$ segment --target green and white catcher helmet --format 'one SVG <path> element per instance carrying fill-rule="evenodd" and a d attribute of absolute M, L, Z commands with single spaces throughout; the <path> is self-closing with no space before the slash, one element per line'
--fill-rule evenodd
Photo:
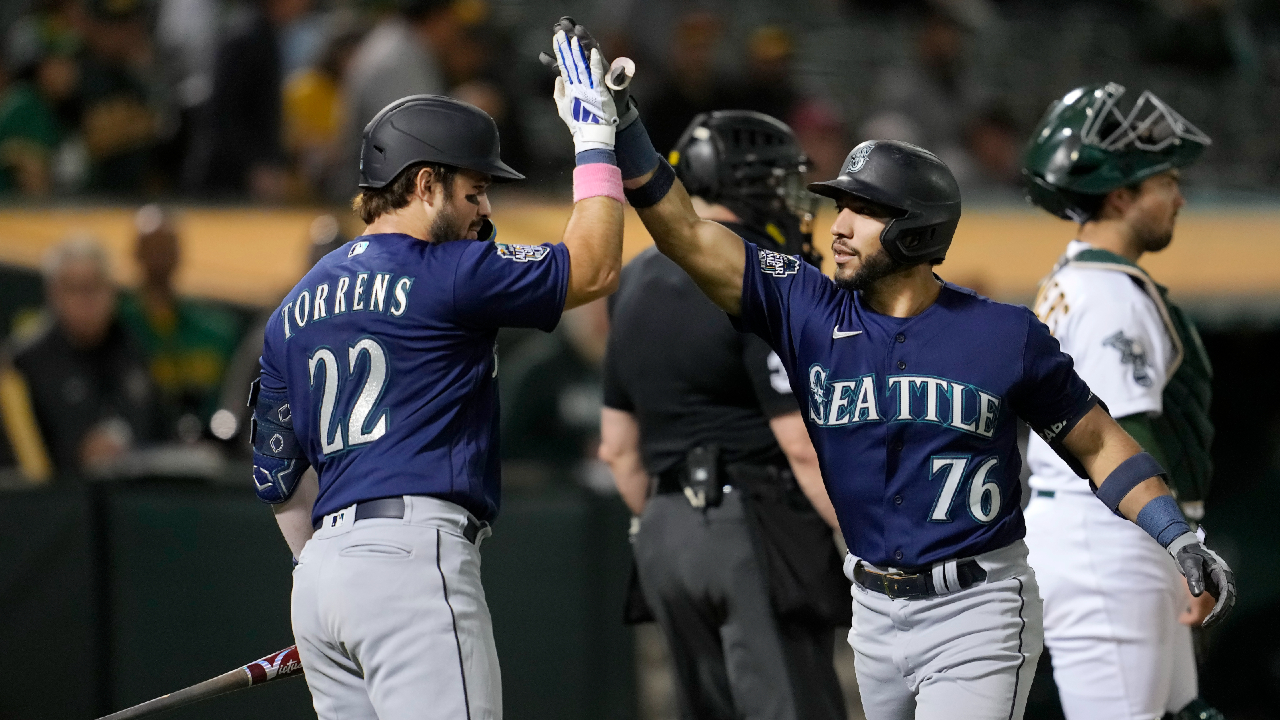
<path fill-rule="evenodd" d="M 1061 218 L 1083 223 L 1093 219 L 1107 193 L 1122 187 L 1131 186 L 1163 171 L 1192 164 L 1212 140 L 1152 93 L 1145 90 L 1127 112 L 1119 105 L 1126 88 L 1116 83 L 1077 87 L 1051 105 L 1024 151 L 1023 172 L 1028 201 Z"/>

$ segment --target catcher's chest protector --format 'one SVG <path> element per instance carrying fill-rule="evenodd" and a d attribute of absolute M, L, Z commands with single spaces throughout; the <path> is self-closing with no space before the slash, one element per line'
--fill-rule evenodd
<path fill-rule="evenodd" d="M 1131 276 L 1149 295 L 1159 311 L 1174 344 L 1173 368 L 1163 393 L 1163 413 L 1151 422 L 1169 464 L 1167 469 L 1173 490 L 1180 503 L 1202 502 L 1209 492 L 1213 471 L 1211 448 L 1214 432 L 1209 413 L 1212 390 L 1212 366 L 1193 322 L 1178 306 L 1169 301 L 1167 288 L 1155 282 L 1142 268 L 1109 251 L 1090 248 L 1079 253 L 1069 261 L 1073 265 L 1099 267 L 1123 272 Z"/>

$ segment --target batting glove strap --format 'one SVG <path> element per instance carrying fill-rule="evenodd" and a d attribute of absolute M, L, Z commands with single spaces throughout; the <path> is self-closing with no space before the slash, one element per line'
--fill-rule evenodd
<path fill-rule="evenodd" d="M 1203 627 L 1207 628 L 1221 621 L 1233 608 L 1236 598 L 1236 585 L 1233 572 L 1220 556 L 1199 542 L 1194 534 L 1188 533 L 1176 539 L 1169 547 L 1192 595 L 1198 597 L 1206 591 L 1217 600 L 1215 606 L 1203 623 Z"/>

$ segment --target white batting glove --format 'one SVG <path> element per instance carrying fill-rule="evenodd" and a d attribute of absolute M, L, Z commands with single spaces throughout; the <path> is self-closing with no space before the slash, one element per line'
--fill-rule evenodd
<path fill-rule="evenodd" d="M 613 149 L 618 118 L 613 97 L 605 82 L 605 70 L 603 60 L 598 50 L 593 47 L 587 56 L 576 37 L 568 37 L 563 30 L 558 30 L 553 39 L 555 55 L 559 63 L 560 75 L 555 82 L 554 96 L 560 116 L 572 133 L 576 153 L 591 149 Z"/>

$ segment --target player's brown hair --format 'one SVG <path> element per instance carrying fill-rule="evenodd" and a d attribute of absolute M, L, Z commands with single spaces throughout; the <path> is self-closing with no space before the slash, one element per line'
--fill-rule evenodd
<path fill-rule="evenodd" d="M 457 174 L 457 168 L 447 165 L 423 162 L 413 164 L 407 167 L 381 188 L 371 189 L 364 189 L 353 199 L 352 208 L 365 224 L 370 224 L 382 215 L 403 208 L 407 206 L 416 189 L 416 181 L 421 169 L 431 169 L 435 180 L 439 181 L 448 189 L 452 190 L 454 178 Z"/>

